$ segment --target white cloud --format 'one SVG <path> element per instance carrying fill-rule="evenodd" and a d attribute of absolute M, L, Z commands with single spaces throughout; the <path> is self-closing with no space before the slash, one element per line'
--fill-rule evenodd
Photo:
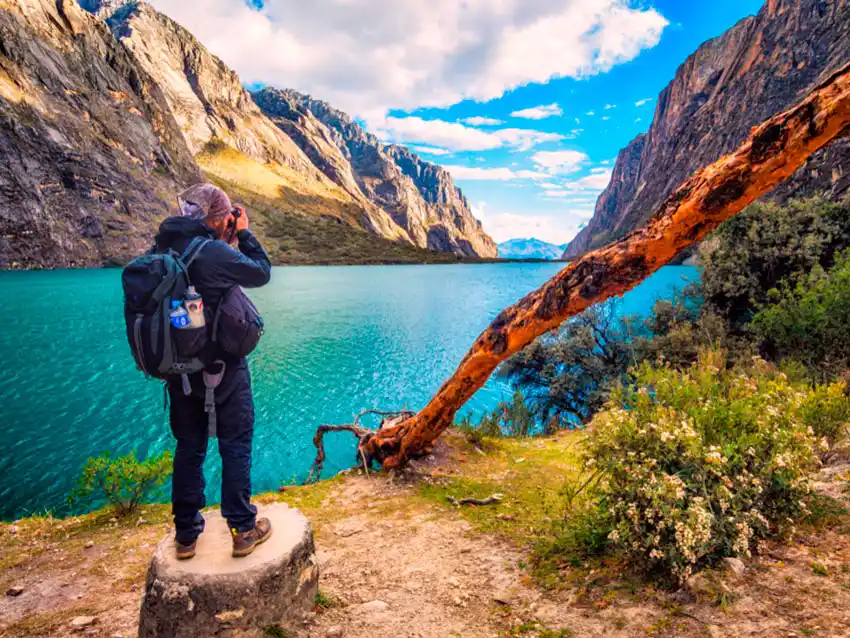
<path fill-rule="evenodd" d="M 242 0 L 205 0 L 201 3 L 182 0 L 150 0 L 153 5 L 184 25 L 249 84 L 261 83 L 297 89 L 321 98 L 355 116 L 428 106 L 443 107 L 468 99 L 487 101 L 518 87 L 562 77 L 584 77 L 597 74 L 636 57 L 642 50 L 656 46 L 668 21 L 656 10 L 637 0 L 541 0 L 531 3 L 526 0 L 403 0 L 265 0 L 263 10 L 255 10 Z"/>
<path fill-rule="evenodd" d="M 541 169 L 551 174 L 562 174 L 574 172 L 584 163 L 590 158 L 584 153 L 579 151 L 569 150 L 563 151 L 540 151 L 531 156 L 531 161 Z"/>
<path fill-rule="evenodd" d="M 639 117 L 635 119 L 635 123 L 641 122 L 642 120 L 643 119 Z"/>
<path fill-rule="evenodd" d="M 512 112 L 510 115 L 513 117 L 518 118 L 538 120 L 548 118 L 548 117 L 559 116 L 564 113 L 557 103 L 553 103 L 548 105 L 542 105 Z"/>
<path fill-rule="evenodd" d="M 603 173 L 610 174 L 611 170 L 604 167 L 593 167 L 590 172 L 594 174 L 599 173 Z"/>
<path fill-rule="evenodd" d="M 635 107 L 640 107 L 652 101 L 654 99 L 652 98 L 645 98 L 635 102 Z"/>
<path fill-rule="evenodd" d="M 472 126 L 497 126 L 503 124 L 502 120 L 487 117 L 477 116 L 473 116 L 459 120 L 462 122 L 468 124 Z"/>
<path fill-rule="evenodd" d="M 590 116 L 594 116 L 596 112 L 591 110 L 586 113 L 586 115 Z"/>
<path fill-rule="evenodd" d="M 570 192 L 563 190 L 545 190 L 543 194 L 544 197 L 555 198 L 568 197 L 572 194 Z"/>
<path fill-rule="evenodd" d="M 386 141 L 421 144 L 447 149 L 451 151 L 481 151 L 507 147 L 525 151 L 545 142 L 556 142 L 564 139 L 563 135 L 527 129 L 507 128 L 486 131 L 466 126 L 457 122 L 448 122 L 441 120 L 426 120 L 412 115 L 411 117 L 378 117 L 367 120 L 367 128 L 381 139 Z"/>
<path fill-rule="evenodd" d="M 606 104 L 604 108 L 606 110 L 614 109 L 618 106 L 615 104 Z"/>
<path fill-rule="evenodd" d="M 472 212 L 482 223 L 486 232 L 497 242 L 503 242 L 512 239 L 532 236 L 558 245 L 568 243 L 578 232 L 592 214 L 592 210 L 568 207 L 540 213 L 518 213 L 492 210 L 482 201 L 477 205 L 472 205 Z"/>
<path fill-rule="evenodd" d="M 529 179 L 534 180 L 547 178 L 548 174 L 537 171 L 525 170 L 516 171 L 505 167 L 489 168 L 471 167 L 456 165 L 443 165 L 443 167 L 450 172 L 455 179 L 460 180 L 485 181 L 509 181 L 523 179 Z"/>
<path fill-rule="evenodd" d="M 414 146 L 410 148 L 415 152 L 422 154 L 427 154 L 435 156 L 444 156 L 453 154 L 452 152 L 446 149 L 436 147 L 420 146 Z"/>
<path fill-rule="evenodd" d="M 610 120 L 610 117 L 608 116 L 604 116 L 600 119 L 603 121 L 607 121 Z"/>
<path fill-rule="evenodd" d="M 563 189 L 570 191 L 587 191 L 588 194 L 600 192 L 606 188 L 610 182 L 612 173 L 609 169 L 604 172 L 596 172 L 576 180 L 565 182 L 562 186 Z"/>

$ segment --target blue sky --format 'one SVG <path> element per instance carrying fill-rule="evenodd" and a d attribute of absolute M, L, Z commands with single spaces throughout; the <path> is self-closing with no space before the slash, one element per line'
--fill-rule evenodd
<path fill-rule="evenodd" d="M 366 128 L 388 142 L 404 143 L 452 172 L 486 229 L 497 241 L 532 236 L 557 243 L 569 241 L 592 214 L 596 198 L 607 183 L 617 152 L 651 124 L 658 94 L 673 77 L 678 66 L 703 42 L 759 10 L 762 2 L 754 0 L 716 0 L 712 2 L 601 0 L 376 0 L 205 0 L 201 12 L 196 1 L 155 0 L 151 3 L 189 28 L 203 43 L 239 73 L 244 83 L 294 88 L 326 100 L 356 117 Z"/>

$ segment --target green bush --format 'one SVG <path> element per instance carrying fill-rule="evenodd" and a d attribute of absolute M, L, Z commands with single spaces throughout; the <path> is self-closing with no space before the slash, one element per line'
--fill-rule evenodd
<path fill-rule="evenodd" d="M 115 508 L 119 516 L 132 514 L 150 495 L 151 491 L 165 483 L 172 473 L 172 454 L 166 451 L 159 455 L 140 462 L 136 457 L 135 452 L 113 459 L 109 452 L 88 459 L 76 483 L 76 487 L 68 499 L 69 505 L 93 498 L 103 498 Z"/>
<path fill-rule="evenodd" d="M 567 322 L 556 334 L 543 336 L 504 363 L 498 373 L 500 377 L 508 379 L 512 385 L 522 391 L 536 418 L 546 432 L 565 426 L 586 423 L 607 401 L 611 388 L 626 372 L 633 358 L 627 326 L 619 319 L 618 301 L 612 300 L 593 307 Z"/>
<path fill-rule="evenodd" d="M 795 284 L 787 283 L 780 288 L 771 291 L 768 300 L 752 321 L 753 328 L 776 357 L 796 359 L 824 378 L 840 374 L 850 366 L 850 252 L 841 255 L 834 267 L 826 272 L 817 264 L 806 277 L 800 278 Z"/>
<path fill-rule="evenodd" d="M 837 446 L 845 440 L 850 432 L 850 404 L 846 382 L 841 381 L 832 384 L 816 386 L 802 403 L 799 413 L 804 424 L 812 429 L 813 434 L 820 442 L 820 457 L 822 463 L 828 463 L 835 455 Z"/>
<path fill-rule="evenodd" d="M 516 390 L 510 401 L 501 401 L 491 413 L 484 415 L 476 428 L 486 436 L 496 436 L 525 437 L 537 433 L 537 425 L 534 413 L 520 390 Z"/>
<path fill-rule="evenodd" d="M 793 200 L 781 206 L 771 202 L 755 203 L 722 225 L 700 249 L 703 263 L 702 290 L 706 305 L 720 315 L 736 332 L 744 327 L 760 305 L 766 301 L 768 292 L 783 280 L 807 273 L 817 264 L 827 269 L 834 263 L 836 254 L 850 247 L 850 200 L 838 205 L 817 197 L 801 200 Z"/>
<path fill-rule="evenodd" d="M 669 367 L 653 368 L 645 364 L 636 373 L 636 386 L 616 390 L 609 408 L 595 417 L 587 442 L 588 464 L 604 472 L 598 498 L 608 506 L 613 529 L 608 538 L 612 546 L 628 555 L 638 569 L 683 582 L 698 568 L 725 556 L 748 556 L 759 539 L 788 533 L 806 512 L 809 472 L 820 465 L 817 456 L 819 442 L 808 425 L 821 405 L 811 397 L 824 390 L 790 382 L 787 376 L 758 360 L 746 368 L 729 369 L 721 351 L 704 351 L 694 367 L 682 373 Z"/>

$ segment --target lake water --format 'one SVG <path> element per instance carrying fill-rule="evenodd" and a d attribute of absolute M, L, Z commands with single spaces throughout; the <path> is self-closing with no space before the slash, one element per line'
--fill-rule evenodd
<path fill-rule="evenodd" d="M 251 293 L 266 320 L 266 335 L 250 360 L 255 389 L 256 425 L 253 480 L 255 493 L 304 479 L 315 455 L 312 439 L 317 424 L 349 422 L 361 409 L 420 409 L 454 369 L 475 338 L 501 310 L 544 282 L 564 265 L 545 263 L 374 267 L 311 267 L 274 269 L 271 285 Z M 64 500 L 87 457 L 106 451 L 121 455 L 135 449 L 141 458 L 173 446 L 160 382 L 148 381 L 135 369 L 124 334 L 119 270 L 70 270 L 45 272 L 0 272 L 0 474 L 0 519 L 10 519 L 36 512 L 69 513 Z M 692 267 L 667 267 L 623 298 L 622 312 L 646 312 L 657 297 L 668 296 L 698 274 Z M 354 438 L 346 434 L 326 436 L 328 456 L 325 477 L 353 464 Z M 464 408 L 478 415 L 512 393 L 503 383 L 492 379 Z M 218 501 L 220 464 L 213 446 L 206 466 L 210 504 Z"/>

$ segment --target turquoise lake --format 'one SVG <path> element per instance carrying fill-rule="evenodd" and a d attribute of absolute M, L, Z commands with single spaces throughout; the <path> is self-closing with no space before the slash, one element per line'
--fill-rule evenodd
<path fill-rule="evenodd" d="M 314 456 L 313 437 L 317 424 L 349 422 L 361 409 L 420 409 L 453 370 L 481 330 L 503 309 L 553 276 L 564 264 L 510 264 L 275 268 L 269 286 L 251 293 L 266 320 L 266 334 L 250 361 L 254 384 L 256 415 L 253 480 L 256 493 L 305 479 Z M 135 369 L 124 334 L 119 270 L 67 270 L 44 272 L 0 272 L 0 406 L 3 442 L 0 448 L 0 519 L 8 520 L 36 512 L 69 513 L 65 499 L 86 459 L 107 450 L 120 455 L 135 449 L 141 458 L 173 446 L 160 382 L 148 381 Z M 640 313 L 698 276 L 696 268 L 667 266 L 621 301 L 621 313 Z M 353 464 L 353 436 L 328 435 L 325 477 Z M 512 393 L 504 383 L 493 379 L 468 404 L 464 410 L 479 415 Z M 213 445 L 206 465 L 209 503 L 218 502 L 220 465 Z"/>

